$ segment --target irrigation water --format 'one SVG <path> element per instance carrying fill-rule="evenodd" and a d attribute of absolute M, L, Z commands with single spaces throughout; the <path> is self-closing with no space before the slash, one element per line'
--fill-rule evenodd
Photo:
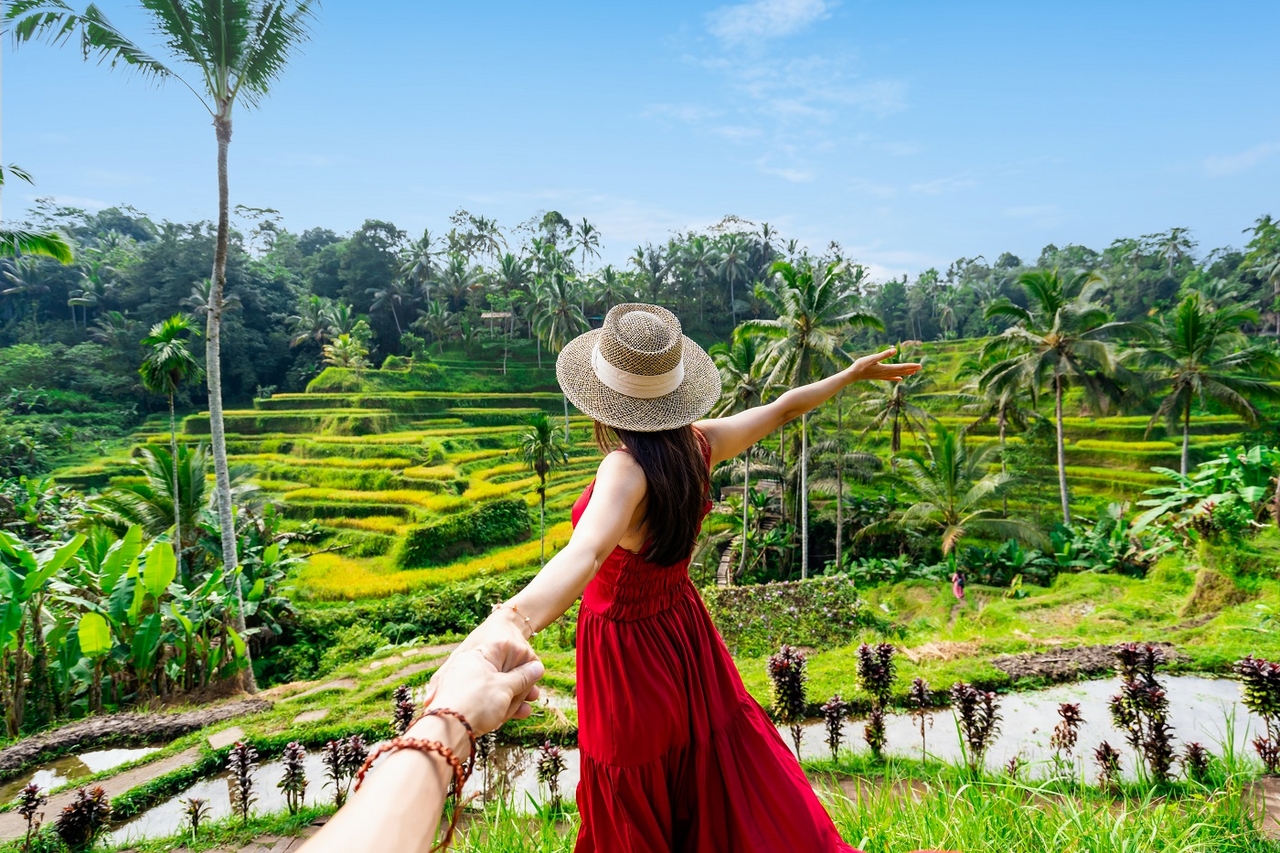
<path fill-rule="evenodd" d="M 1000 696 L 1001 728 L 985 759 L 989 767 L 996 770 L 1018 755 L 1032 774 L 1054 754 L 1048 740 L 1058 720 L 1057 707 L 1064 702 L 1079 703 L 1084 720 L 1074 754 L 1079 762 L 1105 739 L 1123 753 L 1125 771 L 1133 773 L 1134 762 L 1121 733 L 1112 727 L 1106 702 L 1119 689 L 1116 678 L 1063 685 L 1035 691 Z M 1230 719 L 1234 719 L 1234 750 L 1240 754 L 1262 723 L 1242 706 L 1237 681 L 1192 676 L 1166 676 L 1161 679 L 1170 697 L 1171 721 L 1179 744 L 1197 740 L 1215 754 L 1223 753 Z M 496 748 L 486 769 L 478 767 L 465 793 L 505 799 L 518 809 L 546 799 L 547 794 L 536 778 L 537 751 L 514 747 Z M 182 800 L 194 796 L 208 800 L 213 818 L 231 815 L 229 779 L 223 774 L 202 781 L 117 828 L 112 835 L 117 843 L 170 835 L 185 827 Z M 926 715 L 927 755 L 944 761 L 959 762 L 962 756 L 952 711 L 944 708 Z M 284 772 L 280 761 L 264 762 L 254 774 L 256 799 L 253 812 L 277 812 L 286 808 L 283 794 L 277 786 Z M 917 758 L 921 755 L 918 720 L 904 714 L 892 714 L 887 719 L 888 753 Z M 310 750 L 306 760 L 306 803 L 333 801 L 333 789 L 325 778 L 319 750 Z M 829 756 L 822 723 L 807 723 L 801 753 L 804 758 Z M 563 799 L 572 800 L 579 778 L 578 750 L 564 749 L 566 766 L 559 785 Z M 850 720 L 844 726 L 845 748 L 864 749 L 861 720 Z M 560 695 L 552 704 L 562 707 L 568 698 Z M 783 733 L 784 743 L 791 744 L 789 733 Z"/>
<path fill-rule="evenodd" d="M 0 785 L 0 803 L 10 803 L 26 785 L 33 783 L 48 791 L 74 781 L 127 764 L 157 751 L 160 747 L 148 747 L 131 749 L 108 749 L 65 756 L 42 765 Z"/>

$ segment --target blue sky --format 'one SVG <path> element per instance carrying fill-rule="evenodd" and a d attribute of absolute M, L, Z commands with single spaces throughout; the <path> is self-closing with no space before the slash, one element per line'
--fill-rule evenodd
<path fill-rule="evenodd" d="M 602 229 L 605 261 L 622 262 L 639 241 L 662 241 L 674 229 L 708 225 L 730 213 L 775 227 L 818 250 L 834 239 L 880 275 L 910 272 L 980 253 L 992 260 L 1003 250 L 1033 257 L 1045 243 L 1081 242 L 1100 249 L 1113 239 L 1187 225 L 1205 249 L 1244 242 L 1240 232 L 1262 213 L 1280 214 L 1280 66 L 1274 59 L 1280 4 L 1269 2 L 871 2 L 867 0 L 757 0 L 736 4 L 647 0 L 641 3 L 328 1 L 321 10 L 313 38 L 260 111 L 239 111 L 231 154 L 232 202 L 279 209 L 293 230 L 319 225 L 348 232 L 367 218 L 387 219 L 412 232 L 441 228 L 459 206 L 511 225 L 552 207 Z M 76 51 L 29 44 L 15 52 L 4 42 L 3 158 L 33 172 L 37 187 L 9 186 L 4 217 L 19 220 L 38 195 L 88 208 L 127 202 L 161 219 L 212 218 L 216 211 L 213 132 L 202 109 L 180 84 L 158 87 L 81 61 Z M 146 35 L 136 4 L 106 0 L 100 4 L 122 29 Z"/>

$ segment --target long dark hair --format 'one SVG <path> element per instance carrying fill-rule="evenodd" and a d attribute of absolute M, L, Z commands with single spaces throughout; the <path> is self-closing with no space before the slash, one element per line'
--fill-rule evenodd
<path fill-rule="evenodd" d="M 702 518 L 702 509 L 710 490 L 708 466 L 701 439 L 690 426 L 658 432 L 633 432 L 613 428 L 596 422 L 595 441 L 604 453 L 624 447 L 643 470 L 647 483 L 647 500 L 645 520 L 649 536 L 642 550 L 643 559 L 658 565 L 671 565 L 691 557 Z"/>

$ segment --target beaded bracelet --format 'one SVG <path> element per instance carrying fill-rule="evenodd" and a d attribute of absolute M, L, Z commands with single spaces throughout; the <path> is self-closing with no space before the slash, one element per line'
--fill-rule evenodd
<path fill-rule="evenodd" d="M 368 756 L 355 777 L 355 791 L 359 790 L 368 771 L 376 760 L 383 755 L 403 749 L 412 749 L 428 755 L 432 753 L 438 754 L 446 760 L 453 772 L 453 789 L 455 793 L 455 806 L 449 823 L 440 842 L 431 851 L 444 851 L 451 842 L 463 809 L 459 799 L 470 774 L 464 769 L 463 765 L 450 748 L 438 741 L 417 738 L 397 737 L 376 747 Z"/>
<path fill-rule="evenodd" d="M 518 616 L 523 619 L 524 623 L 529 627 L 531 632 L 528 639 L 532 640 L 538 633 L 529 617 L 520 612 L 518 608 L 514 603 L 501 602 L 496 604 L 492 608 L 494 612 L 504 607 L 508 607 Z"/>
<path fill-rule="evenodd" d="M 448 716 L 458 721 L 465 729 L 468 737 L 470 750 L 466 764 L 466 774 L 469 779 L 473 771 L 476 758 L 477 737 L 472 726 L 464 715 L 449 708 L 443 707 L 427 709 L 422 718 L 434 716 Z"/>

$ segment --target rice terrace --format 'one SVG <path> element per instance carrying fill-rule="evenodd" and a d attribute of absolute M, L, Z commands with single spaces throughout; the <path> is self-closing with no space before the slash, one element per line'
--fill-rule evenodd
<path fill-rule="evenodd" d="M 843 372 L 869 352 L 921 367 L 900 380 L 851 383 L 710 472 L 710 510 L 698 529 L 687 572 L 741 680 L 846 844 L 873 853 L 925 850 L 1252 853 L 1280 852 L 1280 237 L 1271 142 L 1232 156 L 1170 140 L 1155 178 L 1121 142 L 1138 131 L 1123 117 L 1091 167 L 1129 171 L 1101 192 L 1062 148 L 1036 159 L 1022 130 L 952 178 L 912 182 L 894 163 L 934 158 L 936 146 L 899 142 L 954 68 L 978 112 L 993 113 L 1021 84 L 982 76 L 982 59 L 906 71 L 854 23 L 901 29 L 907 19 L 873 4 L 755 0 L 734 5 L 594 10 L 574 27 L 587 58 L 619 62 L 582 85 L 636 87 L 629 113 L 538 100 L 524 70 L 563 73 L 577 46 L 513 3 L 492 23 L 459 6 L 431 13 L 439 56 L 408 56 L 412 29 L 372 38 L 374 13 L 289 2 L 101 4 L 24 0 L 3 5 L 10 141 L 2 169 L 9 210 L 0 238 L 0 853 L 300 850 L 355 794 L 368 759 L 418 722 L 456 651 L 567 547 L 610 434 L 566 394 L 559 353 L 624 310 L 669 309 L 691 344 L 709 352 L 721 393 L 708 418 L 732 417 Z M 593 772 L 580 644 L 591 614 L 577 601 L 529 639 L 545 669 L 531 713 L 478 738 L 445 810 L 447 847 L 463 851 L 571 851 L 592 816 L 574 797 Z M 1177 45 L 1203 26 L 1222 90 L 1264 91 L 1216 40 L 1228 24 L 1176 3 L 1166 33 Z M 426 96 L 378 75 L 464 82 L 475 50 L 475 96 L 431 91 L 462 125 L 455 137 L 403 106 Z M 34 91 L 74 87 L 104 142 L 87 147 Z M 316 107 L 316 75 L 340 65 L 369 94 L 337 112 Z M 1070 112 L 1077 86 L 1124 113 L 1094 69 L 1070 84 L 1029 72 Z M 626 145 L 584 145 L 581 163 L 561 165 L 570 129 L 592 142 L 607 121 L 635 122 Z M 1089 188 L 1031 206 L 1009 206 L 1059 166 Z M 1095 47 L 1148 86 L 1129 62 L 1173 62 L 1106 37 Z M 513 143 L 481 91 L 548 138 Z M 1223 129 L 1237 149 L 1279 131 L 1272 116 Z M 954 29 L 995 25 L 991 10 L 939 10 Z M 296 154 L 294 137 L 333 133 L 325 155 Z M 991 129 L 956 116 L 959 151 Z M 923 23 L 912 51 L 953 50 Z M 1032 37 L 1031 14 L 999 31 L 1017 41 Z M 644 691 L 644 673 L 617 673 L 618 686 Z M 364 135 L 376 107 L 395 130 Z M 152 155 L 125 144 L 144 122 Z M 527 46 L 533 33 L 559 46 L 549 55 Z M 698 194 L 740 215 L 707 215 Z M 1183 107 L 1220 108 L 1190 89 Z M 1124 10 L 1116 31 L 1143 27 Z"/>

